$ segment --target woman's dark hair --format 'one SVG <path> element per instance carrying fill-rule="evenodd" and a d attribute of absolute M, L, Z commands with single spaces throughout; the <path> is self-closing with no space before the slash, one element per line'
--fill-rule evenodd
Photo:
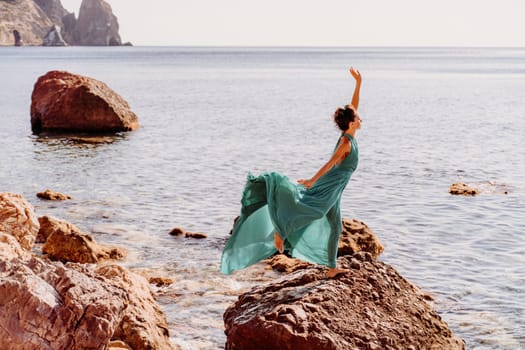
<path fill-rule="evenodd" d="M 356 113 L 354 107 L 350 105 L 347 105 L 343 108 L 337 108 L 337 109 L 334 113 L 334 120 L 336 124 L 341 131 L 344 131 L 348 129 L 349 125 L 349 123 L 354 121 L 355 119 Z"/>

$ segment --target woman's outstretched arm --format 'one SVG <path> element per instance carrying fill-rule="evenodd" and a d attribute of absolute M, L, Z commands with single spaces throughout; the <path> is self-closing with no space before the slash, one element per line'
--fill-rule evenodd
<path fill-rule="evenodd" d="M 307 189 L 313 186 L 319 178 L 320 178 L 330 170 L 336 165 L 341 163 L 351 151 L 351 145 L 347 138 L 343 136 L 337 148 L 330 159 L 312 178 L 307 180 L 303 179 L 298 180 L 298 183 L 304 185 Z"/>
<path fill-rule="evenodd" d="M 357 111 L 359 104 L 360 91 L 361 83 L 361 75 L 359 71 L 354 69 L 352 66 L 349 70 L 350 73 L 356 81 L 356 83 L 353 94 L 351 104 L 354 108 Z"/>

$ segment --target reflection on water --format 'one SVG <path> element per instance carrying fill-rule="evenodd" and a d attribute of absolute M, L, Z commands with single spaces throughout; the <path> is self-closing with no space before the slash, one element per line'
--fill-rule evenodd
<path fill-rule="evenodd" d="M 112 144 L 126 139 L 126 133 L 109 134 L 93 134 L 71 133 L 47 133 L 33 136 L 32 138 L 35 149 L 35 153 L 55 152 L 60 151 L 65 151 L 65 154 L 73 155 L 78 154 L 78 150 L 91 150 L 96 149 L 102 146 Z M 86 152 L 85 155 L 90 155 L 94 152 Z"/>

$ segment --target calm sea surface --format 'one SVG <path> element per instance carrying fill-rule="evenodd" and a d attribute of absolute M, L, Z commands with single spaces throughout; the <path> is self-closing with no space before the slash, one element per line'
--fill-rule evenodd
<path fill-rule="evenodd" d="M 363 125 L 357 136 L 360 147 L 360 163 L 343 196 L 342 216 L 364 220 L 379 237 L 387 249 L 380 259 L 394 266 L 404 276 L 435 296 L 435 307 L 456 334 L 466 340 L 468 349 L 525 349 L 525 49 L 441 48 L 174 48 L 135 47 L 103 48 L 5 48 L 0 48 L 0 190 L 21 193 L 34 205 L 38 216 L 51 215 L 68 220 L 103 242 L 127 247 L 131 252 L 124 265 L 175 278 L 175 285 L 160 290 L 159 300 L 168 318 L 173 343 L 188 349 L 223 349 L 225 340 L 222 315 L 226 307 L 250 287 L 276 277 L 261 264 L 227 277 L 218 272 L 221 250 L 239 208 L 239 201 L 247 173 L 271 170 L 283 172 L 293 179 L 312 176 L 329 156 L 339 134 L 331 121 L 332 111 L 350 100 L 354 84 L 346 68 L 356 66 L 364 76 L 360 108 Z M 128 101 L 142 124 L 141 130 L 108 138 L 104 144 L 81 143 L 70 138 L 35 137 L 31 134 L 29 108 L 33 86 L 39 76 L 56 68 L 101 79 Z M 484 187 L 484 194 L 468 198 L 448 195 L 448 186 L 458 180 Z M 35 193 L 47 188 L 73 195 L 74 201 L 47 203 L 36 198 Z M 167 234 L 174 226 L 210 235 L 207 240 L 178 239 Z"/>

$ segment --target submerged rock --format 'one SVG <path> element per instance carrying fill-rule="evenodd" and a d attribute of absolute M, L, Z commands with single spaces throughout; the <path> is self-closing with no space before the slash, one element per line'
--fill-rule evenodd
<path fill-rule="evenodd" d="M 224 317 L 227 350 L 248 349 L 252 350 L 273 349 L 299 349 L 303 350 L 346 349 L 422 349 L 465 349 L 465 343 L 451 332 L 447 325 L 425 300 L 424 294 L 400 275 L 390 266 L 373 260 L 369 253 L 357 253 L 352 257 L 348 256 L 340 257 L 337 263 L 351 271 L 332 279 L 325 279 L 326 269 L 317 266 L 304 269 L 285 276 L 275 282 L 256 287 L 239 297 L 237 301 L 226 310 Z"/>
<path fill-rule="evenodd" d="M 121 248 L 108 246 L 98 243 L 89 235 L 81 232 L 77 227 L 65 221 L 50 217 L 46 216 L 39 218 L 40 226 L 38 242 L 46 242 L 41 250 L 52 259 L 82 263 L 95 263 L 109 259 L 116 260 L 124 258 L 127 253 Z"/>
<path fill-rule="evenodd" d="M 21 195 L 7 192 L 0 193 L 0 232 L 4 232 L 14 236 L 24 249 L 29 250 L 32 248 L 38 233 L 40 225 L 34 213 L 33 208 Z"/>
<path fill-rule="evenodd" d="M 31 99 L 31 126 L 34 133 L 45 131 L 65 132 L 70 131 L 76 132 L 109 133 L 135 130 L 139 128 L 138 117 L 131 111 L 127 102 L 104 83 L 95 79 L 62 71 L 50 71 L 38 79 L 34 87 Z"/>
<path fill-rule="evenodd" d="M 72 198 L 71 196 L 57 192 L 52 191 L 48 189 L 44 190 L 46 191 L 40 192 L 36 194 L 38 198 L 49 200 L 67 200 Z"/>
<path fill-rule="evenodd" d="M 449 193 L 455 195 L 462 195 L 473 196 L 479 194 L 478 190 L 464 183 L 458 182 L 454 183 L 450 186 Z"/>

